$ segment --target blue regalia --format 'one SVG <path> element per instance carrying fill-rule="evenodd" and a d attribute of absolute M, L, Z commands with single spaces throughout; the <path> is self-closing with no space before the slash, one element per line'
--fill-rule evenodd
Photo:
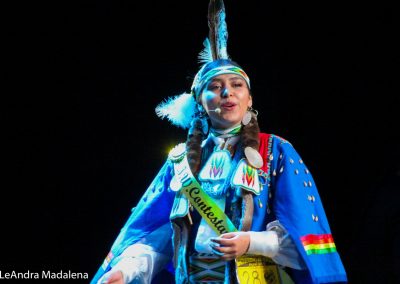
<path fill-rule="evenodd" d="M 290 143 L 278 136 L 261 133 L 259 151 L 264 160 L 262 188 L 258 194 L 253 194 L 254 209 L 252 218 L 251 231 L 264 231 L 268 223 L 278 220 L 287 230 L 306 267 L 305 269 L 287 269 L 288 273 L 296 283 L 326 283 L 347 282 L 346 274 L 339 255 L 313 178 L 305 163 Z M 185 198 L 170 188 L 171 180 L 174 175 L 173 163 L 168 159 L 135 208 L 113 245 L 110 252 L 91 283 L 95 284 L 100 277 L 119 261 L 120 256 L 126 248 L 138 242 L 154 247 L 161 253 L 174 257 L 176 274 L 180 275 L 176 283 L 184 283 L 187 279 L 187 259 L 188 249 L 177 242 L 177 234 L 182 235 L 189 210 L 189 205 Z M 163 227 L 163 240 L 151 238 L 152 233 Z M 214 145 L 204 145 L 204 156 L 209 156 L 211 152 L 206 150 L 208 146 L 211 150 Z M 244 154 L 237 150 L 237 161 Z"/>

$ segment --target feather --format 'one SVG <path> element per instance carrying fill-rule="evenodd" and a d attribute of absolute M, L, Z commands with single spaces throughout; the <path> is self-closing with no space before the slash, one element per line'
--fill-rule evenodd
<path fill-rule="evenodd" d="M 223 0 L 210 0 L 208 10 L 208 14 L 209 36 L 211 53 L 214 60 L 221 59 L 229 59 L 227 52 L 227 42 L 228 36 L 227 25 L 225 19 L 225 8 Z"/>
<path fill-rule="evenodd" d="M 212 52 L 210 42 L 208 38 L 207 37 L 203 43 L 204 47 L 204 48 L 200 53 L 198 57 L 199 61 L 199 63 L 205 64 L 213 61 Z"/>
<path fill-rule="evenodd" d="M 190 124 L 195 115 L 197 108 L 197 104 L 192 94 L 184 93 L 183 94 L 168 98 L 157 106 L 155 110 L 157 115 L 162 119 L 166 118 L 174 125 L 185 129 L 190 127 Z"/>

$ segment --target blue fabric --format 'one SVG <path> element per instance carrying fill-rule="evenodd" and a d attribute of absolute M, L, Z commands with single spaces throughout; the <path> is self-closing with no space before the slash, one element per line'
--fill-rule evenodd
<path fill-rule="evenodd" d="M 117 263 L 122 252 L 129 246 L 139 241 L 161 226 L 169 222 L 169 217 L 175 195 L 169 188 L 170 181 L 173 173 L 173 164 L 168 160 L 159 172 L 137 205 L 132 211 L 131 215 L 122 229 L 111 248 L 111 252 L 113 256 L 110 262 L 102 265 L 90 283 L 95 284 L 99 279 Z M 172 228 L 170 233 L 164 237 L 171 240 L 172 232 Z M 145 243 L 151 246 L 154 245 L 150 243 Z"/>
<path fill-rule="evenodd" d="M 339 255 L 337 252 L 307 255 L 300 238 L 310 234 L 332 234 L 314 181 L 311 174 L 307 170 L 306 166 L 290 143 L 280 137 L 262 134 L 260 138 L 269 141 L 262 141 L 263 147 L 270 147 L 265 153 L 272 154 L 273 158 L 270 162 L 269 175 L 270 186 L 266 184 L 258 197 L 254 195 L 254 209 L 252 225 L 252 231 L 265 231 L 268 223 L 277 219 L 286 229 L 294 241 L 308 269 L 302 270 L 289 269 L 289 273 L 296 283 L 332 283 L 347 282 L 346 274 Z M 169 184 L 173 174 L 173 164 L 168 160 L 147 190 L 118 236 L 111 249 L 113 256 L 111 262 L 101 267 L 91 283 L 93 284 L 118 261 L 118 258 L 125 248 L 139 241 L 152 232 L 169 221 L 170 214 L 176 192 L 169 191 Z M 308 196 L 314 196 L 316 201 L 310 201 Z M 318 221 L 313 220 L 313 215 L 318 217 Z M 264 161 L 268 162 L 268 157 L 264 157 Z M 164 237 L 171 238 L 172 231 L 170 235 Z M 272 175 L 275 170 L 276 175 Z"/>
<path fill-rule="evenodd" d="M 276 218 L 286 229 L 294 241 L 308 268 L 307 272 L 292 269 L 291 273 L 296 283 L 324 283 L 347 282 L 346 273 L 338 253 L 336 252 L 321 254 L 315 254 L 307 255 L 300 238 L 310 234 L 331 234 L 330 227 L 319 195 L 313 179 L 304 162 L 290 143 L 283 139 L 273 135 L 272 140 L 272 147 L 271 151 L 273 158 L 270 165 L 271 201 L 268 202 L 271 210 L 270 219 Z M 253 221 L 253 230 L 262 230 L 264 225 L 266 207 L 260 208 L 255 204 L 255 211 Z M 268 190 L 263 190 L 263 199 L 268 200 L 267 194 Z M 309 196 L 315 196 L 315 201 L 309 201 Z M 313 219 L 313 215 L 318 216 L 318 220 Z"/>

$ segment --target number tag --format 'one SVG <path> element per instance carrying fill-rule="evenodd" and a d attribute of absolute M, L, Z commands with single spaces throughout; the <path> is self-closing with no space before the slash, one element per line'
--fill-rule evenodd
<path fill-rule="evenodd" d="M 270 259 L 266 257 L 258 256 L 242 256 L 236 260 L 236 271 L 238 282 L 241 284 L 289 284 L 294 283 L 290 278 L 283 270 L 279 269 L 277 265 Z"/>

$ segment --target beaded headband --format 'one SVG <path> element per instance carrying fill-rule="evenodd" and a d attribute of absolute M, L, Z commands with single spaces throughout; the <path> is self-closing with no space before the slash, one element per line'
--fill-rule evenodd
<path fill-rule="evenodd" d="M 242 68 L 238 66 L 230 65 L 233 63 L 229 60 L 223 60 L 229 64 L 215 67 L 203 73 L 203 68 L 197 73 L 195 78 L 193 82 L 191 90 L 193 95 L 198 99 L 199 96 L 203 90 L 206 84 L 214 77 L 224 74 L 234 74 L 238 75 L 243 78 L 246 82 L 249 89 L 250 89 L 250 80 L 248 76 Z"/>

